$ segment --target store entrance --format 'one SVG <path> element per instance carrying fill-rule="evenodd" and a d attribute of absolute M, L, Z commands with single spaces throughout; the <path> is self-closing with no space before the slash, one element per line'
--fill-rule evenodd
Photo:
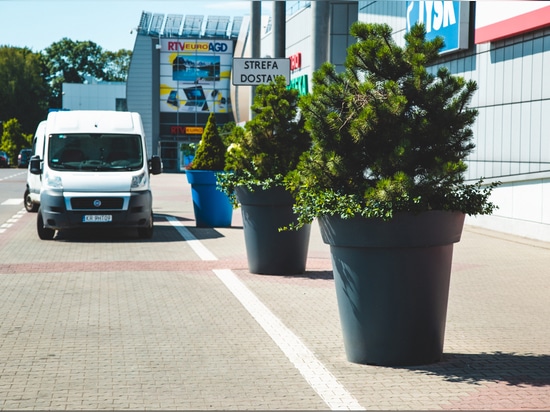
<path fill-rule="evenodd" d="M 159 150 L 160 156 L 162 160 L 163 166 L 163 172 L 179 172 L 178 163 L 178 147 L 179 143 L 176 141 L 159 141 Z"/>

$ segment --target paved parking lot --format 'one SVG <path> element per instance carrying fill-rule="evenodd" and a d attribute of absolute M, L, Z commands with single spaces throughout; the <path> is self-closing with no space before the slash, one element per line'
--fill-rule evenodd
<path fill-rule="evenodd" d="M 139 240 L 132 231 L 65 233 L 53 241 L 39 241 L 35 231 L 35 214 L 22 213 L 0 236 L 0 410 L 38 409 L 43 410 L 111 410 L 130 409 L 305 410 L 374 409 L 385 410 L 490 409 L 550 409 L 550 245 L 467 226 L 455 249 L 443 362 L 429 366 L 394 368 L 350 364 L 345 357 L 337 311 L 328 245 L 324 245 L 314 223 L 306 274 L 297 276 L 252 275 L 248 272 L 239 210 L 235 210 L 232 228 L 201 229 L 194 227 L 190 190 L 183 174 L 165 174 L 153 177 L 155 234 L 152 240 Z"/>

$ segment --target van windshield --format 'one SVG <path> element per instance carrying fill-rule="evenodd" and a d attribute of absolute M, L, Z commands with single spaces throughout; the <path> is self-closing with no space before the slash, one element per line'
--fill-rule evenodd
<path fill-rule="evenodd" d="M 76 134 L 54 134 L 49 137 L 48 153 L 49 165 L 53 170 L 112 171 L 118 171 L 125 170 L 129 171 L 142 169 L 143 163 L 143 156 L 140 136 L 124 134 L 97 134 L 80 133 Z"/>

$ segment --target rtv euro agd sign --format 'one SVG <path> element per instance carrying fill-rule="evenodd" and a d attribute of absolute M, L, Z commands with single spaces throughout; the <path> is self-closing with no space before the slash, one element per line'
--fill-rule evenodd
<path fill-rule="evenodd" d="M 416 22 L 420 22 L 424 24 L 427 32 L 426 39 L 431 40 L 438 36 L 444 37 L 445 45 L 441 51 L 441 54 L 452 52 L 463 49 L 467 49 L 469 45 L 469 20 L 470 15 L 469 11 L 470 5 L 468 1 L 407 1 L 407 13 L 406 17 L 407 27 L 407 33 Z"/>
<path fill-rule="evenodd" d="M 286 58 L 260 58 L 256 59 L 250 58 L 234 58 L 233 65 L 232 81 L 233 85 L 249 85 L 251 86 L 269 83 L 274 80 L 276 76 L 285 76 L 287 87 L 290 82 L 290 59 Z"/>

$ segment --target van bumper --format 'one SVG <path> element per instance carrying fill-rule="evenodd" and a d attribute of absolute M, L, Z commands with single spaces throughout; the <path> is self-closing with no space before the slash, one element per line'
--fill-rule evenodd
<path fill-rule="evenodd" d="M 152 194 L 150 190 L 136 192 L 120 193 L 66 193 L 51 191 L 43 191 L 40 196 L 40 207 L 45 227 L 57 230 L 102 227 L 120 227 L 137 228 L 149 226 L 152 218 Z"/>

